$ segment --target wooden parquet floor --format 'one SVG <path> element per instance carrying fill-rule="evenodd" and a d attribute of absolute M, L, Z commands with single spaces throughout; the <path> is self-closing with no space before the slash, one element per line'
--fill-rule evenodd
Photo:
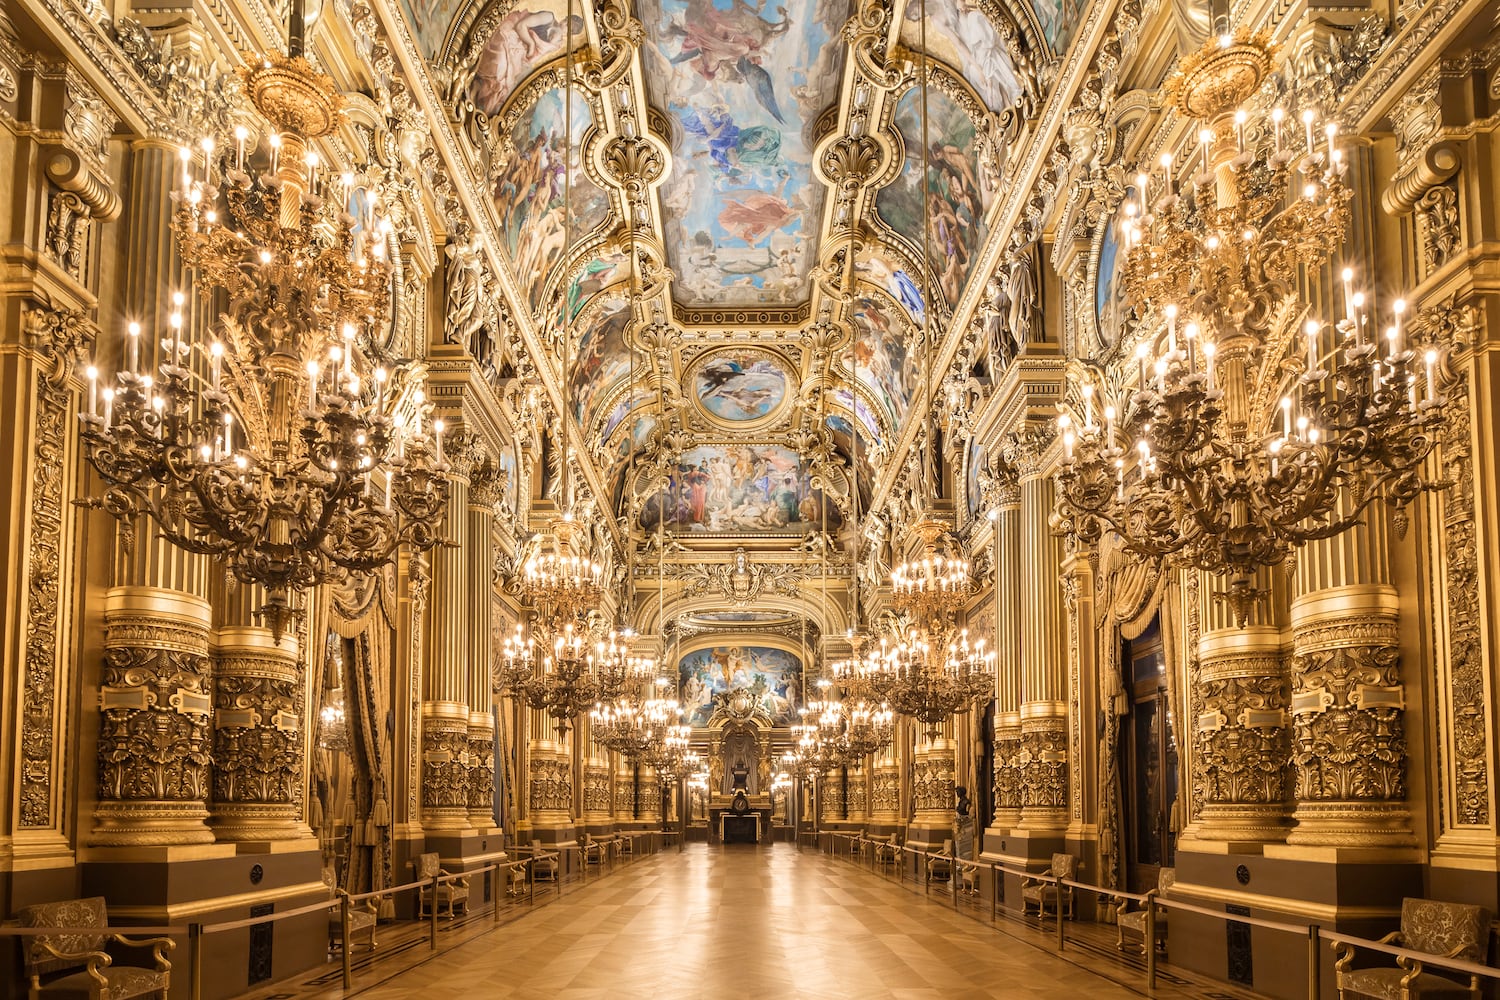
<path fill-rule="evenodd" d="M 1069 950 L 1057 956 L 1045 930 L 1005 917 L 990 925 L 987 909 L 954 908 L 950 895 L 935 890 L 929 895 L 822 854 L 788 845 L 716 847 L 694 844 L 641 859 L 609 876 L 569 890 L 531 912 L 490 931 L 476 919 L 472 934 L 454 934 L 456 943 L 393 975 L 381 975 L 377 963 L 357 979 L 355 994 L 366 1000 L 489 998 L 503 1000 L 582 1000 L 735 998 L 825 1000 L 958 1000 L 965 998 L 1080 998 L 1110 1000 L 1147 995 L 1139 968 L 1091 939 L 1107 929 L 1071 924 Z M 1243 999 L 1252 995 L 1174 972 L 1156 990 L 1156 997 Z M 262 996 L 307 998 L 344 997 L 335 976 L 318 984 L 285 985 Z"/>

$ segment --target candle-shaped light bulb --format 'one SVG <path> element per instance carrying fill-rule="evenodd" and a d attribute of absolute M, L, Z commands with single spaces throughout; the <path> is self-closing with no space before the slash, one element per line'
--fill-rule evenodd
<path fill-rule="evenodd" d="M 127 333 L 126 370 L 133 374 L 137 374 L 139 365 L 139 344 L 141 329 L 140 324 L 132 321 L 128 324 Z"/>
<path fill-rule="evenodd" d="M 1438 358 L 1437 350 L 1429 349 L 1424 354 L 1427 390 L 1426 399 L 1427 403 L 1435 403 L 1436 399 L 1435 376 L 1435 368 Z"/>
<path fill-rule="evenodd" d="M 112 410 L 115 393 L 113 388 L 109 387 L 105 387 L 102 393 L 104 404 L 104 429 L 108 432 L 112 423 Z"/>
<path fill-rule="evenodd" d="M 1313 125 L 1316 116 L 1314 111 L 1310 107 L 1302 112 L 1301 119 L 1305 127 L 1306 139 L 1306 151 L 1309 155 L 1313 152 L 1314 144 L 1314 132 Z"/>
<path fill-rule="evenodd" d="M 220 382 L 221 363 L 224 351 L 222 343 L 217 340 L 210 343 L 209 351 L 211 360 L 211 384 L 214 389 L 218 389 Z"/>
<path fill-rule="evenodd" d="M 234 130 L 234 135 L 236 142 L 236 169 L 242 171 L 244 163 L 244 151 L 245 143 L 249 135 L 248 129 L 243 125 L 237 125 Z"/>
<path fill-rule="evenodd" d="M 98 392 L 98 369 L 93 365 L 89 365 L 85 372 L 89 385 L 90 398 L 89 413 L 91 417 L 97 416 Z"/>
<path fill-rule="evenodd" d="M 1273 135 L 1274 151 L 1279 154 L 1281 151 L 1281 126 L 1285 118 L 1285 111 L 1280 107 L 1273 108 L 1270 116 L 1273 124 Z"/>
<path fill-rule="evenodd" d="M 1290 396 L 1283 396 L 1280 401 L 1280 407 L 1282 411 L 1283 419 L 1283 437 L 1290 437 L 1292 417 L 1291 413 L 1293 402 Z"/>
<path fill-rule="evenodd" d="M 311 360 L 306 363 L 306 370 L 308 374 L 308 405 L 309 409 L 313 409 L 316 404 L 316 389 L 320 368 L 319 363 L 315 360 Z"/>
<path fill-rule="evenodd" d="M 1139 377 L 1140 387 L 1143 391 L 1146 387 L 1147 369 L 1147 358 L 1149 354 L 1149 347 L 1144 341 L 1137 343 L 1136 354 L 1139 366 Z"/>
<path fill-rule="evenodd" d="M 1315 320 L 1309 319 L 1305 326 L 1305 333 L 1307 338 L 1308 372 L 1312 373 L 1318 371 L 1318 337 L 1320 330 L 1320 324 Z"/>
<path fill-rule="evenodd" d="M 1163 153 L 1160 158 L 1160 163 L 1163 169 L 1165 177 L 1166 192 L 1168 196 L 1172 196 L 1174 187 L 1173 176 L 1171 170 L 1173 163 L 1173 157 L 1171 153 Z"/>
<path fill-rule="evenodd" d="M 1203 350 L 1205 361 L 1205 372 L 1207 376 L 1207 387 L 1210 392 L 1214 391 L 1216 378 L 1214 363 L 1217 347 L 1213 341 L 1205 339 Z"/>
<path fill-rule="evenodd" d="M 1244 153 L 1244 127 L 1248 119 L 1248 114 L 1244 109 L 1240 109 L 1235 112 L 1233 119 L 1236 131 L 1237 152 Z"/>
<path fill-rule="evenodd" d="M 1398 354 L 1402 351 L 1401 336 L 1402 319 L 1406 308 L 1406 303 L 1404 299 L 1397 299 L 1393 304 L 1394 325 L 1393 329 L 1395 334 L 1392 343 L 1392 355 Z"/>
<path fill-rule="evenodd" d="M 1092 414 L 1092 401 L 1094 388 L 1091 382 L 1083 382 L 1080 386 L 1080 393 L 1083 400 L 1085 417 L 1084 426 L 1085 430 L 1092 430 L 1093 425 Z"/>
<path fill-rule="evenodd" d="M 1178 314 L 1178 307 L 1174 304 L 1167 304 L 1164 309 L 1164 313 L 1167 321 L 1168 331 L 1168 354 L 1175 353 L 1176 347 L 1176 321 Z"/>

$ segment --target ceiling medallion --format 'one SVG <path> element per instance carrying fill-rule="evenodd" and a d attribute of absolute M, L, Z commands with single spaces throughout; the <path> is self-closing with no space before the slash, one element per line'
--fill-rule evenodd
<path fill-rule="evenodd" d="M 696 359 L 687 371 L 685 381 L 686 391 L 705 420 L 717 428 L 748 431 L 766 427 L 782 419 L 795 395 L 792 371 L 786 359 L 778 353 L 756 347 L 734 347 L 708 352 Z"/>

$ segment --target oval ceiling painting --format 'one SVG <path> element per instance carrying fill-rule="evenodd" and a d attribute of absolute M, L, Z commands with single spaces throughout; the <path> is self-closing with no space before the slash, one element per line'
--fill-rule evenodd
<path fill-rule="evenodd" d="M 790 377 L 787 364 L 778 354 L 755 348 L 741 348 L 711 352 L 700 359 L 691 367 L 688 377 L 690 392 L 698 407 L 711 421 L 730 424 L 742 429 L 767 424 L 777 419 L 788 402 Z"/>

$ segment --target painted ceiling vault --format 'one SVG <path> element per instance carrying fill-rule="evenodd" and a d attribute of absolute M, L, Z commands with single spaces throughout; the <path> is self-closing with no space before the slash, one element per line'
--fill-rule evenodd
<path fill-rule="evenodd" d="M 414 35 L 441 87 L 492 207 L 503 273 L 487 284 L 511 322 L 546 344 L 593 482 L 636 527 L 697 539 L 804 535 L 843 522 L 856 494 L 871 503 L 899 477 L 923 407 L 926 359 L 969 319 L 989 275 L 1008 266 L 992 217 L 1007 177 L 1007 154 L 1024 136 L 1077 17 L 1074 0 L 719 0 L 402 0 Z"/>

